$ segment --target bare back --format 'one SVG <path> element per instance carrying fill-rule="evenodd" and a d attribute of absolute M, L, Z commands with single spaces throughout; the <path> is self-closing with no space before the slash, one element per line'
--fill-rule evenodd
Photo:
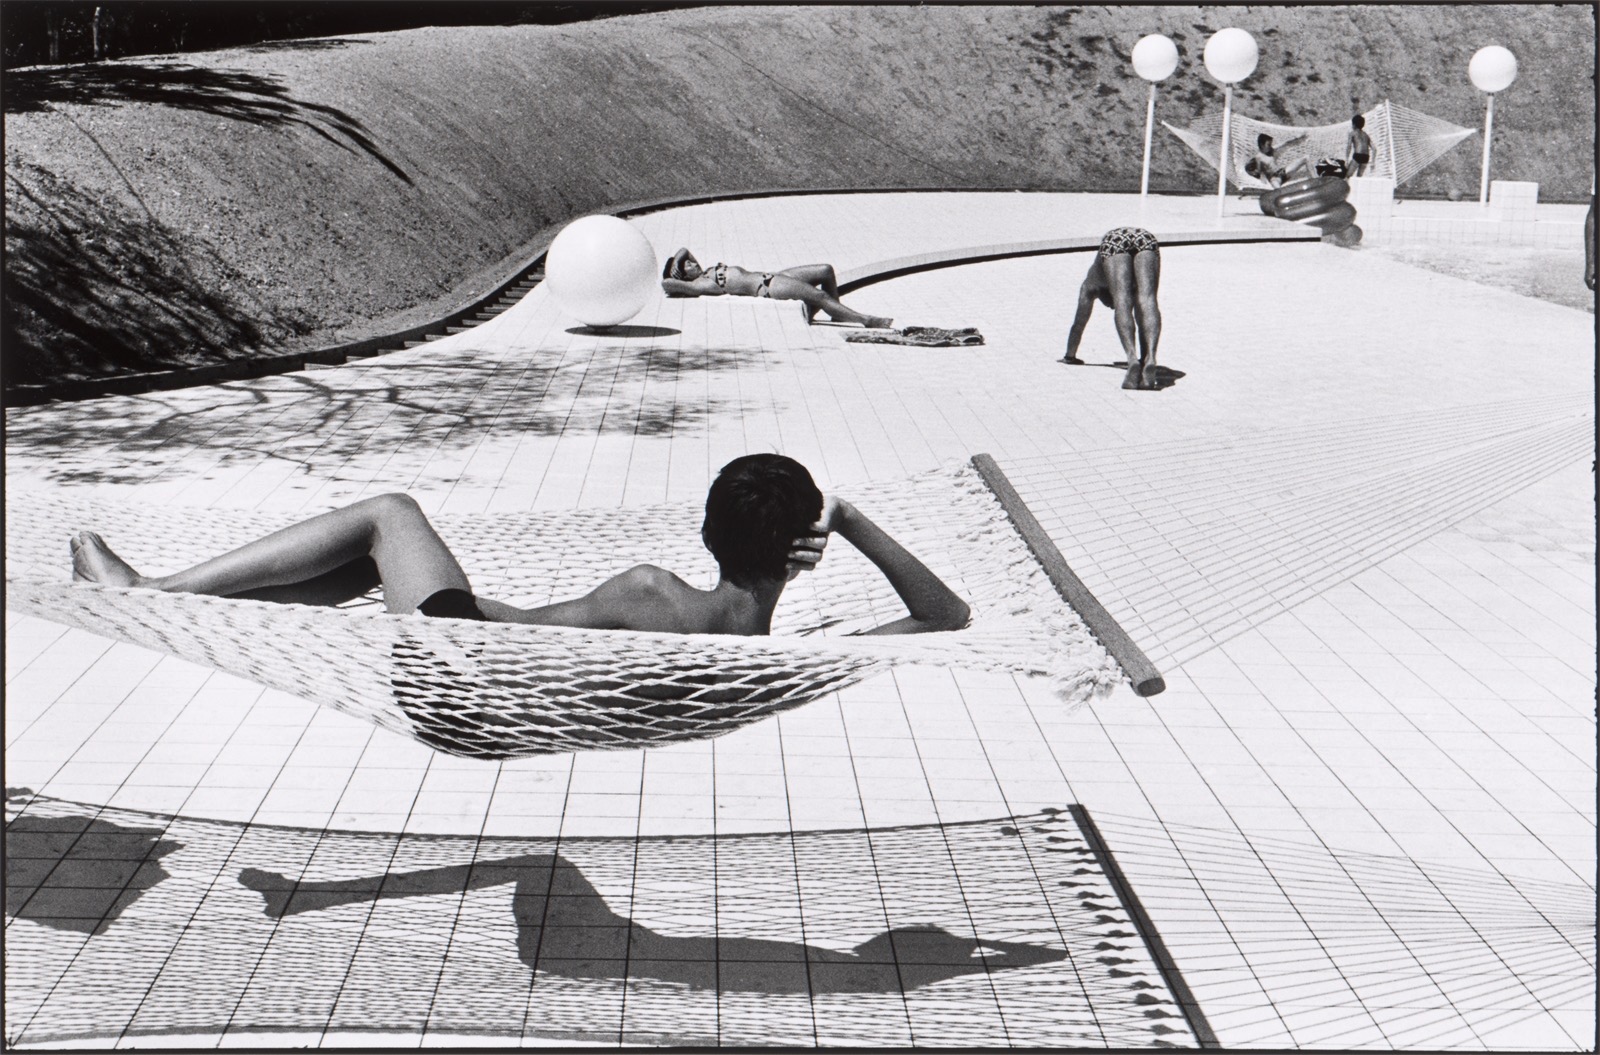
<path fill-rule="evenodd" d="M 649 632 L 693 634 L 699 633 L 753 636 L 770 634 L 771 613 L 782 590 L 781 584 L 755 604 L 749 593 L 723 584 L 710 591 L 696 589 L 671 572 L 652 565 L 638 565 L 613 577 L 583 597 L 527 611 L 481 597 L 477 601 L 489 620 Z"/>

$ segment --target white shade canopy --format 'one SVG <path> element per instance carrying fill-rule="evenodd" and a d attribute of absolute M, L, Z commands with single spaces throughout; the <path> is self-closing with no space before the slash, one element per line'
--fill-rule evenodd
<path fill-rule="evenodd" d="M 1244 79 L 1254 72 L 1259 58 L 1259 48 L 1253 36 L 1245 30 L 1237 28 L 1225 28 L 1212 35 L 1204 48 L 1204 63 L 1209 73 L 1217 80 L 1225 84 L 1232 84 Z"/>
<path fill-rule="evenodd" d="M 1479 90 L 1492 94 L 1503 90 L 1515 80 L 1518 70 L 1517 60 L 1509 50 L 1501 46 L 1493 45 L 1479 49 L 1469 62 L 1469 75 L 1472 82 Z"/>
<path fill-rule="evenodd" d="M 1140 78 L 1152 82 L 1158 82 L 1167 78 L 1174 72 L 1178 64 L 1179 56 L 1175 43 L 1165 35 L 1153 34 L 1141 38 L 1132 49 L 1131 60 L 1135 71 Z"/>

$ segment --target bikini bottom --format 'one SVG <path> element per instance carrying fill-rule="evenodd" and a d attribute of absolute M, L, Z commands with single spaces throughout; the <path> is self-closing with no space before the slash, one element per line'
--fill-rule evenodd
<path fill-rule="evenodd" d="M 1103 237 L 1098 250 L 1100 256 L 1109 257 L 1123 253 L 1135 255 L 1141 252 L 1150 251 L 1159 253 L 1159 243 L 1155 236 L 1147 230 L 1135 227 L 1120 227 L 1107 232 Z"/>

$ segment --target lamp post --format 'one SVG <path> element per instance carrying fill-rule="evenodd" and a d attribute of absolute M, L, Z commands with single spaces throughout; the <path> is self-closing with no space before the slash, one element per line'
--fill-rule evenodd
<path fill-rule="evenodd" d="M 1138 76 L 1150 83 L 1145 134 L 1140 196 L 1142 205 L 1148 193 L 1149 174 L 1153 129 L 1153 120 L 1157 83 L 1167 78 L 1175 71 L 1179 57 L 1175 43 L 1165 35 L 1153 34 L 1141 38 L 1132 49 L 1131 61 Z"/>
<path fill-rule="evenodd" d="M 1474 86 L 1488 95 L 1487 101 L 1480 188 L 1480 206 L 1486 206 L 1488 199 L 1494 104 L 1494 95 L 1509 86 L 1516 78 L 1518 70 L 1516 58 L 1507 48 L 1492 44 L 1477 51 L 1469 62 L 1469 76 Z"/>
<path fill-rule="evenodd" d="M 1259 58 L 1259 49 L 1253 36 L 1244 30 L 1236 28 L 1225 28 L 1212 35 L 1204 48 L 1204 62 L 1209 73 L 1226 87 L 1219 168 L 1217 215 L 1219 220 L 1223 217 L 1230 152 L 1231 114 L 1231 89 L 1233 84 L 1248 77 L 1256 68 Z"/>

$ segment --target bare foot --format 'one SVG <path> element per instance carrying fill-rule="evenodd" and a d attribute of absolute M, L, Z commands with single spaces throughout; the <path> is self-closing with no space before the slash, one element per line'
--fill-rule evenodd
<path fill-rule="evenodd" d="M 862 325 L 869 329 L 888 329 L 893 328 L 893 319 L 884 317 L 866 317 Z"/>
<path fill-rule="evenodd" d="M 1083 365 L 1085 361 L 1074 356 L 1066 355 L 1061 358 L 1058 362 L 1071 365 Z"/>
<path fill-rule="evenodd" d="M 1121 387 L 1126 390 L 1137 390 L 1141 388 L 1141 362 L 1136 359 L 1130 362 Z"/>
<path fill-rule="evenodd" d="M 1143 384 L 1144 388 L 1153 390 L 1160 388 L 1159 379 L 1159 371 L 1157 365 L 1153 362 L 1149 362 L 1144 365 L 1142 372 Z"/>
<path fill-rule="evenodd" d="M 807 303 L 802 302 L 801 307 L 803 317 L 808 325 L 812 324 L 817 310 Z"/>
<path fill-rule="evenodd" d="M 73 565 L 73 577 L 75 581 L 93 582 L 116 586 L 139 586 L 143 579 L 134 569 L 109 549 L 102 538 L 95 532 L 85 531 L 77 534 L 70 542 Z"/>

